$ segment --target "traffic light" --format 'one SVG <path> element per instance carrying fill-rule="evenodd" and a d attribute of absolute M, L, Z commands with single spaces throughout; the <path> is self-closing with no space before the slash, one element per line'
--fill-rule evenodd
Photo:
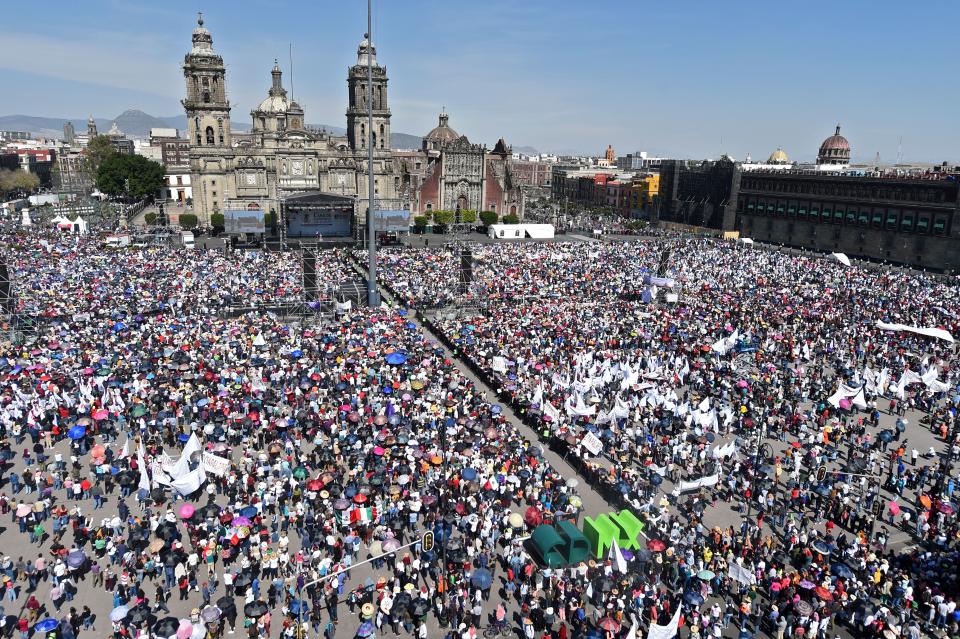
<path fill-rule="evenodd" d="M 872 509 L 874 516 L 878 519 L 882 517 L 883 513 L 883 501 L 879 499 L 876 499 L 873 504 Z"/>
<path fill-rule="evenodd" d="M 431 531 L 427 531 L 422 535 L 421 542 L 421 550 L 424 552 L 428 552 L 433 550 L 434 546 L 434 533 Z"/>

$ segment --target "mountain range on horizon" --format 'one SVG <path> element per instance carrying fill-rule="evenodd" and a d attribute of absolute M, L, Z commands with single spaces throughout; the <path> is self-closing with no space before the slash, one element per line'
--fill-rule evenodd
<path fill-rule="evenodd" d="M 186 114 L 164 117 L 157 117 L 136 109 L 128 109 L 114 118 L 93 117 L 99 133 L 107 133 L 115 122 L 119 130 L 129 137 L 136 138 L 147 138 L 151 128 L 175 128 L 182 133 L 187 129 Z M 16 114 L 0 116 L 0 130 L 27 131 L 40 137 L 63 138 L 63 127 L 66 122 L 72 122 L 76 132 L 81 134 L 86 132 L 88 117 L 76 118 L 65 118 L 45 117 Z M 395 149 L 420 149 L 422 144 L 422 136 L 396 132 L 391 132 L 391 146 Z M 337 126 L 324 124 L 307 124 L 310 128 L 325 129 L 336 135 L 346 135 L 346 128 Z M 232 130 L 240 133 L 249 131 L 250 124 L 235 121 L 231 123 Z M 533 155 L 539 152 L 531 146 L 513 146 L 516 152 Z"/>

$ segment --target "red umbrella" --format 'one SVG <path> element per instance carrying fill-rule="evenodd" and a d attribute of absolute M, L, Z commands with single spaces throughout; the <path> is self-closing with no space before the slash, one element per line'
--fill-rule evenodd
<path fill-rule="evenodd" d="M 315 479 L 308 482 L 307 487 L 309 490 L 314 491 L 320 490 L 324 486 L 323 482 L 318 479 Z"/>
<path fill-rule="evenodd" d="M 608 632 L 612 633 L 616 633 L 620 630 L 621 626 L 619 622 L 614 619 L 610 617 L 602 617 L 597 623 L 598 627 Z"/>
<path fill-rule="evenodd" d="M 539 526 L 542 522 L 543 517 L 541 512 L 536 506 L 530 506 L 527 510 L 524 516 L 525 523 L 531 527 Z"/>
<path fill-rule="evenodd" d="M 365 494 L 359 493 L 354 497 L 354 502 L 358 504 L 361 504 L 366 502 L 367 501 L 367 497 Z"/>
<path fill-rule="evenodd" d="M 831 592 L 827 589 L 821 586 L 817 586 L 815 590 L 815 594 L 822 600 L 828 602 L 833 600 L 833 596 Z"/>
<path fill-rule="evenodd" d="M 661 552 L 665 550 L 666 546 L 664 542 L 658 539 L 652 539 L 647 542 L 647 546 L 648 550 L 655 552 Z"/>

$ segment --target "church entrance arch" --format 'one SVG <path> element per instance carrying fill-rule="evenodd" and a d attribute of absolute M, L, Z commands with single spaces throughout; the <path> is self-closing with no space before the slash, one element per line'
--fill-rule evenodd
<path fill-rule="evenodd" d="M 456 209 L 459 210 L 467 210 L 467 199 L 465 195 L 461 195 L 457 198 Z"/>

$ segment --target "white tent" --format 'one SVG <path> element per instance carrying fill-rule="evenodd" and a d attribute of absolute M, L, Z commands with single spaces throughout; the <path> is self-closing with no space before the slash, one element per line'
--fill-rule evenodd
<path fill-rule="evenodd" d="M 30 214 L 29 209 L 25 209 L 22 211 L 21 222 L 22 226 L 28 227 L 32 225 L 32 220 Z"/>
<path fill-rule="evenodd" d="M 744 237 L 745 238 L 740 238 L 739 242 L 749 245 L 753 245 L 754 241 L 750 238 Z"/>
<path fill-rule="evenodd" d="M 843 253 L 835 253 L 837 252 L 831 254 L 831 257 L 838 262 L 846 266 L 851 266 L 851 262 L 848 256 Z"/>

